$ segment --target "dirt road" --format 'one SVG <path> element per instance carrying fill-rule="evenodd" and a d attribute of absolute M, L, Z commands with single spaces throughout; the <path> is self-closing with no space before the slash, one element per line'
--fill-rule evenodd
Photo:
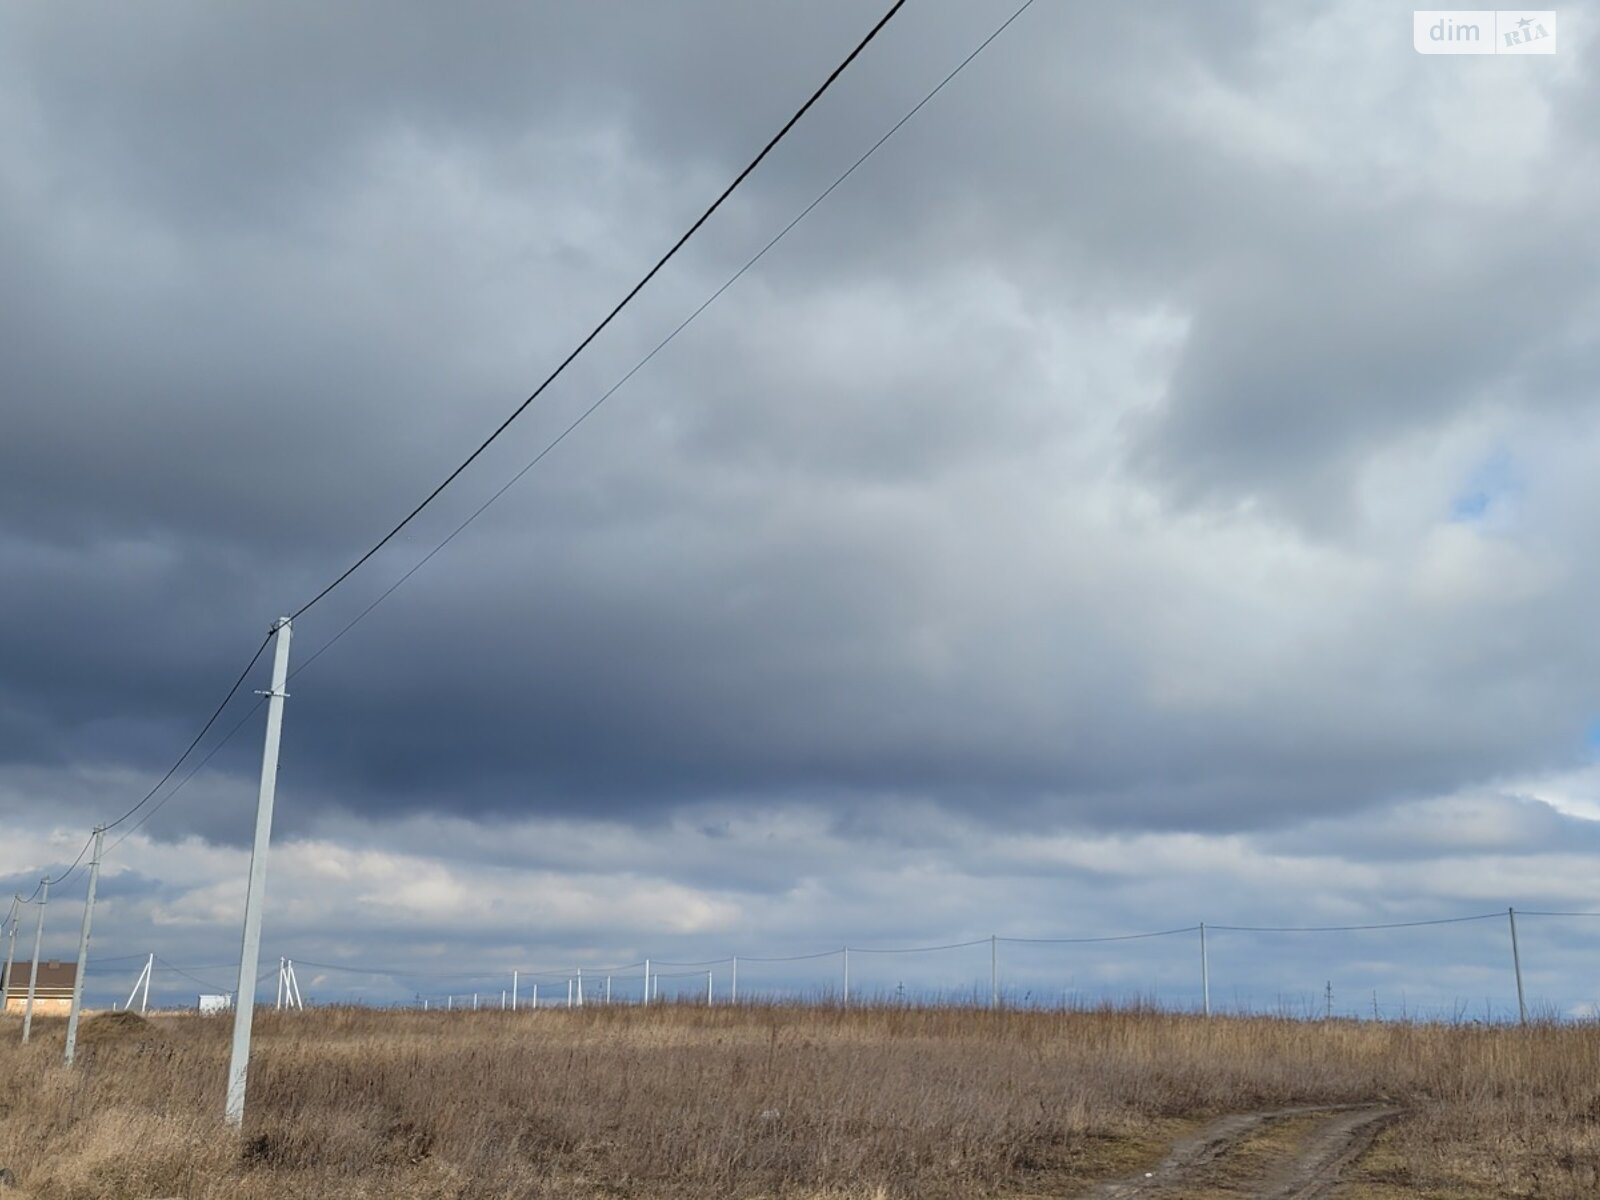
<path fill-rule="evenodd" d="M 1134 1177 L 1099 1185 L 1083 1195 L 1087 1200 L 1330 1200 L 1345 1170 L 1370 1147 L 1382 1129 L 1400 1116 L 1402 1111 L 1387 1104 L 1288 1109 L 1223 1117 L 1178 1144 L 1158 1165 Z"/>

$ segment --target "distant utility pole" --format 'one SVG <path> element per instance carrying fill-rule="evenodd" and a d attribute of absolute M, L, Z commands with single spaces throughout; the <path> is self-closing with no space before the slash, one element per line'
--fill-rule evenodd
<path fill-rule="evenodd" d="M 1325 985 L 1325 1019 L 1331 1019 L 1333 1014 L 1333 991 L 1330 979 Z"/>
<path fill-rule="evenodd" d="M 255 832 L 247 886 L 242 944 L 225 1109 L 225 1122 L 238 1129 L 243 1123 L 263 908 L 265 897 L 266 869 L 272 822 L 292 627 L 289 617 L 281 617 L 275 625 L 276 640 L 270 689 L 267 693 L 267 715 Z"/>
<path fill-rule="evenodd" d="M 3 1014 L 9 1001 L 12 984 L 12 976 L 17 924 L 20 913 L 20 905 L 14 895 L 11 909 L 7 916 L 8 932 L 8 944 L 4 978 L 0 985 L 0 1014 Z"/>
<path fill-rule="evenodd" d="M 80 934 L 80 941 L 65 1043 L 64 1060 L 67 1066 L 73 1065 L 81 1011 L 84 980 L 87 968 L 89 943 L 102 854 L 104 826 L 96 827 L 93 833 L 93 850 L 89 872 L 84 913 Z"/>
<path fill-rule="evenodd" d="M 1514 909 L 1508 907 L 1508 916 L 1518 1002 L 1519 1019 L 1520 1025 L 1527 1025 L 1527 1014 Z"/>
<path fill-rule="evenodd" d="M 42 941 L 42 929 L 50 881 L 46 878 L 41 881 L 41 890 L 31 971 L 25 1006 L 24 1019 L 21 1040 L 24 1044 L 29 1041 L 36 993 L 40 952 Z"/>
<path fill-rule="evenodd" d="M 990 1006 L 991 1010 L 997 1010 L 999 1006 L 997 936 L 991 933 L 991 985 Z"/>

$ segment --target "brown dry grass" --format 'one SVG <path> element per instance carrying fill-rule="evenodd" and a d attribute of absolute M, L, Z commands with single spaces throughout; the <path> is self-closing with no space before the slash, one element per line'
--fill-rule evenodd
<path fill-rule="evenodd" d="M 1080 1184 L 1141 1165 L 1199 1117 L 1291 1105 L 1393 1100 L 1411 1111 L 1360 1166 L 1350 1196 L 1591 1197 L 1600 1193 L 1600 1028 L 1584 1025 L 1515 1029 L 1173 1016 L 1127 1010 L 1060 1014 L 933 1009 L 661 1008 L 471 1014 L 332 1009 L 260 1016 L 246 1131 L 236 1139 L 220 1123 L 229 1021 L 189 1017 L 86 1026 L 78 1068 L 60 1066 L 61 1021 L 36 1025 L 33 1045 L 20 1047 L 16 1019 L 0 1020 L 0 1164 L 15 1172 L 20 1194 L 40 1200 L 99 1197 L 798 1197 L 1068 1195 Z"/>

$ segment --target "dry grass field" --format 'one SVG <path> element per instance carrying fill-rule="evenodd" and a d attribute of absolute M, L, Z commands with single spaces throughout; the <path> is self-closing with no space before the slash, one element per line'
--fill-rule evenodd
<path fill-rule="evenodd" d="M 1129 1010 L 1057 1014 L 884 1007 L 858 1010 L 661 1007 L 445 1014 L 337 1009 L 260 1015 L 245 1133 L 235 1138 L 220 1123 L 229 1021 L 193 1017 L 88 1019 L 78 1068 L 61 1067 L 62 1022 L 44 1022 L 23 1048 L 15 1018 L 0 1021 L 0 1164 L 16 1177 L 0 1194 L 44 1200 L 98 1197 L 607 1197 L 952 1197 L 1313 1195 L 1358 1200 L 1600 1196 L 1600 1026 L 1542 1025 L 1526 1029 L 1175 1016 Z M 1300 1147 L 1366 1123 L 1325 1189 L 1264 1191 L 1255 1182 Z M 1190 1145 L 1194 1161 L 1158 1189 L 1104 1182 L 1155 1171 L 1174 1145 Z"/>

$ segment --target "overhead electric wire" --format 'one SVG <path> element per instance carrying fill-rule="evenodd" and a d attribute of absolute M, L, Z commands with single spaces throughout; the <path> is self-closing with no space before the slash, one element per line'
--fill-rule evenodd
<path fill-rule="evenodd" d="M 1502 911 L 1457 917 L 1398 922 L 1321 926 L 1275 927 L 1208 924 L 1204 927 L 1209 931 L 1291 933 L 1345 932 L 1433 926 L 1480 921 L 1506 916 Z"/>
<path fill-rule="evenodd" d="M 116 828 L 146 805 L 175 773 L 209 731 L 238 691 L 276 633 L 275 628 L 267 634 L 225 695 L 200 730 L 155 786 L 139 801 L 120 816 L 102 827 L 107 830 Z"/>
<path fill-rule="evenodd" d="M 776 246 L 868 160 L 1029 8 L 1036 0 L 1026 0 L 779 231 L 621 377 L 427 553 L 303 661 L 289 675 L 290 680 L 311 665 L 400 588 L 575 431 Z"/>
<path fill-rule="evenodd" d="M 291 672 L 290 679 L 301 673 L 420 570 L 560 444 L 777 245 L 937 95 L 1035 2 L 1026 0 L 744 264 L 615 383 L 439 543 Z M 543 392 L 676 253 L 779 142 L 903 6 L 904 0 L 898 0 L 812 95 L 679 240 L 522 404 L 402 521 L 339 576 L 292 614 L 297 618 L 337 587 L 416 517 Z M 274 636 L 275 629 L 266 636 L 235 683 L 191 743 L 158 782 L 139 802 L 104 828 L 116 828 L 145 806 L 170 780 L 216 722 Z M 253 709 L 148 813 L 106 851 L 114 850 L 176 795 L 257 710 Z"/>
<path fill-rule="evenodd" d="M 149 809 L 114 842 L 102 853 L 109 855 L 153 817 L 184 788 L 239 731 L 265 702 L 264 698 L 260 698 L 190 770 L 172 789 L 169 793 Z"/>
<path fill-rule="evenodd" d="M 158 955 L 153 959 L 157 964 L 209 989 L 215 993 L 226 994 L 230 992 L 229 988 L 215 984 L 192 974 L 183 968 L 173 965 Z"/>
<path fill-rule="evenodd" d="M 991 939 L 987 937 L 966 942 L 920 947 L 888 948 L 879 949 L 851 946 L 842 947 L 840 953 L 846 950 L 861 954 L 914 954 L 959 949 L 989 944 Z"/>
<path fill-rule="evenodd" d="M 1042 944 L 1081 944 L 1128 941 L 1163 937 L 1199 931 L 1199 924 L 1183 927 L 1157 931 L 1117 935 L 1067 938 L 1037 938 L 997 937 L 996 940 L 1001 943 Z M 1228 927 L 1206 925 L 1207 929 Z"/>
<path fill-rule="evenodd" d="M 1600 917 L 1600 912 L 1578 911 L 1549 911 L 1516 909 L 1514 913 L 1518 916 L 1545 917 L 1583 917 L 1587 918 Z"/>
<path fill-rule="evenodd" d="M 292 613 L 291 619 L 297 619 L 346 580 L 422 512 L 494 442 L 501 436 L 599 335 L 682 248 L 793 128 L 875 38 L 903 6 L 906 0 L 894 0 L 893 4 L 845 58 L 711 204 L 609 312 L 510 415 L 397 524 L 312 598 Z"/>

